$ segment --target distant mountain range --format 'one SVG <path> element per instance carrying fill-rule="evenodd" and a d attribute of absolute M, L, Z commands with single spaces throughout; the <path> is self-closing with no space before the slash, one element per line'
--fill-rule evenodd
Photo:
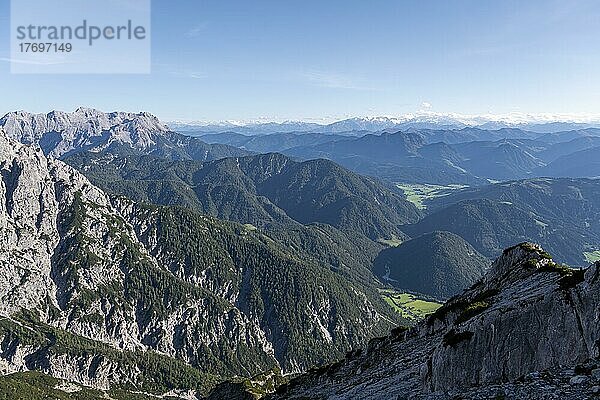
<path fill-rule="evenodd" d="M 294 147 L 285 146 L 281 151 L 291 156 L 304 159 L 326 158 L 334 161 L 356 172 L 377 177 L 392 182 L 412 183 L 481 185 L 494 181 L 521 179 L 538 176 L 565 177 L 593 177 L 600 176 L 597 162 L 593 155 L 600 145 L 600 129 L 591 129 L 550 134 L 537 134 L 516 129 L 506 129 L 491 131 L 472 128 L 457 130 L 414 130 L 406 132 L 371 134 L 358 138 L 334 139 L 325 142 Z"/>
<path fill-rule="evenodd" d="M 255 122 L 227 121 L 214 123 L 192 122 L 172 122 L 168 125 L 175 131 L 189 133 L 196 135 L 228 132 L 249 135 L 257 135 L 277 133 L 318 133 L 356 135 L 361 133 L 386 131 L 390 132 L 402 130 L 419 129 L 434 129 L 453 130 L 472 127 L 488 130 L 496 130 L 506 128 L 526 130 L 537 133 L 549 133 L 572 130 L 578 130 L 590 128 L 600 128 L 600 118 L 589 122 L 576 122 L 582 117 L 550 116 L 521 115 L 493 116 L 489 115 L 475 116 L 429 112 L 419 112 L 404 115 L 399 117 L 357 117 L 345 119 L 329 123 L 320 123 L 296 121 L 275 122 L 253 121 Z"/>

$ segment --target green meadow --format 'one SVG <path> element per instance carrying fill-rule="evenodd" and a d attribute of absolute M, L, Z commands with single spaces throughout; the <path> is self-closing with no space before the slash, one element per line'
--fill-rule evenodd
<path fill-rule="evenodd" d="M 453 191 L 469 187 L 464 185 L 454 184 L 444 186 L 440 185 L 422 184 L 416 184 L 396 183 L 396 187 L 402 190 L 407 200 L 413 203 L 418 208 L 422 210 L 426 209 L 425 200 L 448 195 Z"/>
<path fill-rule="evenodd" d="M 379 289 L 380 294 L 384 300 L 405 318 L 414 321 L 422 319 L 436 311 L 442 304 L 435 302 L 418 298 L 418 296 L 413 294 L 400 292 L 390 289 Z"/>

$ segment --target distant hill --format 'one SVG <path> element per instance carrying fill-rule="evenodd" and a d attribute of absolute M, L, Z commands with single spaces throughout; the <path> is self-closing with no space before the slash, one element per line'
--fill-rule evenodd
<path fill-rule="evenodd" d="M 495 180 L 508 180 L 528 177 L 536 169 L 545 165 L 543 161 L 530 153 L 522 144 L 504 140 L 493 142 L 484 142 L 478 141 L 454 145 L 453 148 L 462 158 L 459 164 L 461 167 L 475 175 L 488 178 Z"/>
<path fill-rule="evenodd" d="M 479 253 L 467 242 L 458 235 L 448 232 L 434 231 L 404 242 L 399 246 L 386 249 L 381 252 L 374 262 L 373 272 L 383 281 L 399 289 L 416 291 L 440 299 L 446 299 L 460 292 L 471 285 L 482 276 L 489 264 L 489 260 Z"/>
<path fill-rule="evenodd" d="M 537 174 L 542 176 L 565 177 L 581 176 L 582 177 L 600 177 L 600 146 L 578 151 L 559 157 L 547 166 L 536 171 Z M 597 141 L 587 140 L 588 144 Z"/>
<path fill-rule="evenodd" d="M 538 153 L 538 156 L 548 163 L 550 163 L 563 156 L 567 156 L 574 153 L 596 147 L 600 147 L 600 137 L 588 136 L 583 136 L 585 137 L 576 138 L 566 142 L 562 142 L 550 145 Z M 545 173 L 541 171 L 540 174 Z"/>
<path fill-rule="evenodd" d="M 319 133 L 277 133 L 271 134 L 250 136 L 237 133 L 227 132 L 216 134 L 205 134 L 200 136 L 201 140 L 207 143 L 214 144 L 225 144 L 260 153 L 281 152 L 296 147 L 317 145 L 347 139 L 347 136 L 337 135 L 326 135 Z"/>
<path fill-rule="evenodd" d="M 488 179 L 499 180 L 528 177 L 536 169 L 545 165 L 543 161 L 531 153 L 525 144 L 515 143 L 506 139 L 495 141 L 474 140 L 462 142 L 464 140 L 495 136 L 486 131 L 471 129 L 464 129 L 459 131 L 423 131 L 388 133 L 380 135 L 369 135 L 356 139 L 350 139 L 306 147 L 299 147 L 285 151 L 286 154 L 306 159 L 315 158 L 325 158 L 333 160 L 355 171 L 393 181 L 415 183 L 445 184 L 456 183 L 472 185 L 486 184 Z M 508 131 L 509 136 L 519 136 L 528 137 L 533 135 L 518 131 Z M 454 144 L 437 141 L 430 142 L 431 137 L 448 141 Z"/>
<path fill-rule="evenodd" d="M 510 244 L 522 242 L 529 237 L 536 238 L 543 236 L 543 226 L 537 223 L 534 215 L 509 203 L 486 199 L 469 199 L 453 204 L 432 213 L 414 225 L 403 227 L 404 231 L 413 237 L 438 230 L 453 232 L 465 239 L 475 248 L 487 257 L 493 257 Z"/>
<path fill-rule="evenodd" d="M 436 156 L 430 157 L 427 151 L 427 142 L 421 134 L 413 133 L 399 132 L 395 133 L 384 133 L 380 135 L 367 135 L 360 138 L 343 140 L 314 146 L 297 147 L 283 152 L 286 154 L 303 159 L 327 158 L 334 161 L 356 172 L 377 177 L 394 182 L 413 182 L 445 184 L 449 183 L 476 184 L 484 184 L 485 180 L 477 177 L 453 163 L 452 159 L 440 158 Z"/>

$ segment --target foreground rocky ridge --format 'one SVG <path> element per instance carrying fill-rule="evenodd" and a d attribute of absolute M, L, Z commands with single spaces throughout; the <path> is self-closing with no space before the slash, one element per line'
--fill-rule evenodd
<path fill-rule="evenodd" d="M 573 367 L 599 356 L 600 332 L 598 318 L 600 261 L 586 270 L 575 270 L 556 264 L 539 246 L 526 243 L 506 250 L 483 278 L 462 294 L 453 298 L 427 320 L 410 330 L 398 329 L 389 337 L 372 340 L 367 348 L 349 353 L 343 361 L 310 372 L 291 381 L 269 398 L 280 399 L 310 398 L 315 399 L 430 399 L 479 398 L 500 393 L 501 398 L 586 398 L 593 393 L 593 381 L 586 377 L 571 380 L 575 374 Z M 534 371 L 548 371 L 535 376 Z"/>
<path fill-rule="evenodd" d="M 64 379 L 103 389 L 115 386 L 161 394 L 173 389 L 203 393 L 224 376 L 250 376 L 270 369 L 293 373 L 341 356 L 345 351 L 389 330 L 397 322 L 393 313 L 371 289 L 337 275 L 322 265 L 304 260 L 255 231 L 178 208 L 142 206 L 123 198 L 110 198 L 72 168 L 55 159 L 46 158 L 42 152 L 9 139 L 0 132 L 0 270 L 0 373 L 36 370 Z"/>

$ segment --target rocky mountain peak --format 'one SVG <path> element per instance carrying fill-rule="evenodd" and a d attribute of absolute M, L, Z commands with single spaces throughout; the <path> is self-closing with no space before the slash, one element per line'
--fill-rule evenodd
<path fill-rule="evenodd" d="M 523 279 L 532 274 L 537 270 L 553 262 L 551 256 L 546 252 L 537 244 L 529 243 L 525 242 L 515 246 L 505 249 L 502 255 L 494 261 L 489 272 L 485 277 L 485 281 L 488 285 L 493 284 L 498 286 L 503 285 L 505 286 Z"/>
<path fill-rule="evenodd" d="M 21 111 L 8 113 L 0 119 L 0 124 L 11 138 L 23 143 L 38 145 L 47 154 L 57 158 L 76 151 L 93 149 L 100 150 L 108 147 L 113 143 L 121 143 L 137 149 L 147 149 L 154 145 L 170 132 L 167 126 L 161 123 L 157 117 L 148 113 L 135 113 L 119 112 L 105 113 L 95 109 L 81 107 L 70 113 L 59 111 L 53 111 L 46 114 L 33 114 Z"/>

